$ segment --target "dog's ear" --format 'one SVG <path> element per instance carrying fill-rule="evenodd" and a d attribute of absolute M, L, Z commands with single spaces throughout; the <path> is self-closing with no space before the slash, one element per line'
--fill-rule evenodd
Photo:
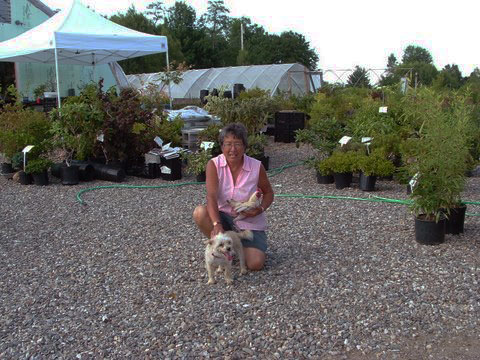
<path fill-rule="evenodd" d="M 214 240 L 215 239 L 212 238 L 204 240 L 204 244 L 207 245 L 213 245 L 214 241 Z"/>

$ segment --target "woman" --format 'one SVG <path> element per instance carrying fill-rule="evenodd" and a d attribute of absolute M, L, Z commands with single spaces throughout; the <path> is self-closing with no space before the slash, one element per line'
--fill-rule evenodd
<path fill-rule="evenodd" d="M 210 160 L 207 165 L 206 174 L 207 205 L 197 206 L 193 215 L 195 221 L 200 230 L 209 238 L 225 231 L 233 229 L 233 219 L 237 214 L 227 202 L 228 200 L 247 201 L 256 190 L 260 189 L 263 195 L 260 206 L 240 213 L 246 217 L 234 224 L 241 230 L 251 229 L 255 238 L 251 241 L 242 240 L 247 268 L 251 270 L 261 270 L 264 266 L 267 246 L 266 239 L 266 218 L 264 213 L 273 202 L 274 194 L 265 170 L 261 162 L 246 155 L 245 151 L 247 147 L 247 131 L 244 125 L 237 123 L 226 125 L 221 131 L 219 137 L 222 154 Z"/>

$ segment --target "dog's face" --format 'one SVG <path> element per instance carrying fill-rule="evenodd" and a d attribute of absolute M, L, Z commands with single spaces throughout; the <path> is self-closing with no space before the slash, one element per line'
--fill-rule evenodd
<path fill-rule="evenodd" d="M 229 261 L 231 261 L 233 254 L 233 247 L 232 240 L 227 234 L 222 233 L 217 235 L 213 239 L 209 239 L 207 243 L 211 250 L 214 256 L 223 256 Z"/>

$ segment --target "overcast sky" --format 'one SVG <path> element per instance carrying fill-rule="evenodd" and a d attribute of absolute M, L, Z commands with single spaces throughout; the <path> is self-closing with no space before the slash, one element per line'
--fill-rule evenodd
<path fill-rule="evenodd" d="M 303 34 L 319 56 L 318 68 L 325 70 L 330 69 L 349 69 L 358 65 L 366 68 L 376 69 L 385 68 L 389 54 L 393 52 L 399 61 L 406 46 L 412 44 L 424 47 L 431 52 L 435 64 L 439 70 L 448 64 L 457 64 L 465 77 L 476 67 L 480 67 L 480 52 L 478 42 L 478 20 L 480 4 L 476 1 L 459 0 L 455 1 L 407 0 L 402 1 L 358 0 L 317 1 L 313 0 L 280 1 L 276 0 L 224 0 L 225 4 L 230 10 L 230 16 L 237 17 L 243 16 L 251 18 L 253 22 L 263 26 L 268 32 L 275 33 L 291 30 Z M 143 11 L 152 0 L 80 0 L 83 4 L 88 5 L 101 14 L 110 15 L 119 12 L 125 12 L 133 3 L 138 11 Z M 206 11 L 208 0 L 186 0 L 185 2 L 195 8 L 198 16 Z M 53 9 L 65 7 L 71 0 L 41 0 Z M 176 0 L 162 0 L 167 7 L 173 5 Z"/>

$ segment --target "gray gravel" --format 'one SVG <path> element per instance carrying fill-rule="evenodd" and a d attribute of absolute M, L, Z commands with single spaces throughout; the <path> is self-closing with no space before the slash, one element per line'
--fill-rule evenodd
<path fill-rule="evenodd" d="M 477 333 L 480 309 L 479 278 L 480 217 L 468 216 L 463 236 L 446 235 L 446 243 L 435 247 L 420 246 L 415 242 L 412 216 L 404 205 L 341 200 L 276 198 L 268 213 L 270 227 L 266 269 L 239 278 L 237 265 L 234 285 L 227 287 L 221 278 L 215 286 L 208 286 L 204 265 L 202 237 L 190 218 L 193 208 L 205 200 L 204 186 L 190 185 L 166 189 L 102 189 L 84 193 L 85 207 L 74 198 L 79 190 L 111 183 L 98 181 L 71 187 L 63 186 L 56 181 L 48 187 L 23 186 L 0 177 L 0 358 L 78 358 L 211 358 L 242 359 L 329 358 L 367 359 L 446 358 L 455 350 L 455 359 L 468 358 L 472 347 L 480 343 Z M 359 197 L 378 196 L 403 199 L 407 196 L 404 186 L 388 181 L 380 181 L 374 194 L 361 192 L 356 184 L 350 189 L 336 190 L 334 185 L 318 185 L 312 170 L 298 165 L 270 178 L 276 194 L 337 195 Z M 273 168 L 303 159 L 312 154 L 310 149 L 289 144 L 271 143 L 267 149 Z M 128 177 L 126 185 L 171 185 L 194 180 L 190 177 L 174 182 Z M 465 200 L 479 201 L 480 177 L 468 178 Z M 445 339 L 470 339 L 467 344 L 456 342 L 448 350 Z M 469 206 L 468 211 L 480 213 L 480 206 Z"/>

